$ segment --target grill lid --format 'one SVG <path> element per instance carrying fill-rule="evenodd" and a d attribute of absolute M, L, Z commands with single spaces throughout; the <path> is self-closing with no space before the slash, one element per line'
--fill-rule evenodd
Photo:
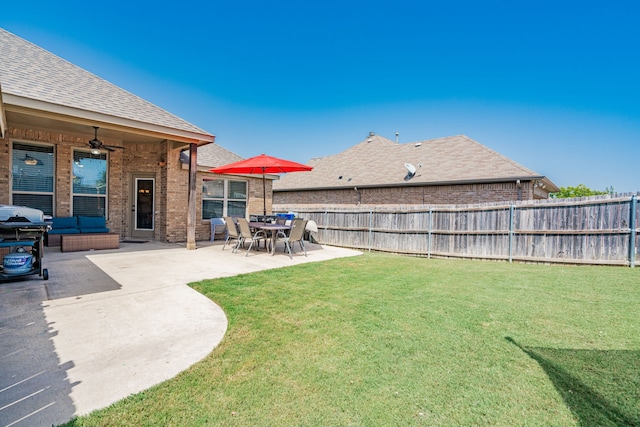
<path fill-rule="evenodd" d="M 6 205 L 0 205 L 0 222 L 15 223 L 44 223 L 44 213 L 40 210 L 22 206 Z"/>

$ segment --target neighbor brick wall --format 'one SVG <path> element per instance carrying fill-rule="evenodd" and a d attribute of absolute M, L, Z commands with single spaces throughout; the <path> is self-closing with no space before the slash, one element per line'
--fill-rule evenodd
<path fill-rule="evenodd" d="M 284 207 L 290 205 L 359 205 L 416 205 L 439 204 L 467 204 L 518 200 L 518 190 L 514 181 L 504 183 L 487 183 L 452 185 L 434 186 L 418 186 L 371 188 L 358 188 L 357 192 L 353 188 L 342 190 L 329 190 L 286 192 L 274 192 L 274 210 L 280 211 Z M 530 182 L 522 182 L 521 195 L 522 200 L 530 200 L 534 198 Z"/>

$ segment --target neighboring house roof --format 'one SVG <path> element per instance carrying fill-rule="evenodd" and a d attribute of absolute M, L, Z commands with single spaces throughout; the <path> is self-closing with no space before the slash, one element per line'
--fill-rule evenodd
<path fill-rule="evenodd" d="M 375 135 L 371 135 L 362 142 L 336 155 L 313 159 L 307 163 L 314 170 L 301 174 L 287 174 L 274 184 L 274 191 L 284 191 L 330 189 L 353 187 L 381 187 L 426 185 L 517 180 L 543 180 L 553 188 L 554 184 L 543 176 L 517 163 L 464 135 L 446 137 L 404 144 L 398 144 L 386 138 Z M 405 167 L 405 163 L 413 164 L 418 169 L 414 177 L 407 181 L 404 179 L 408 171 Z"/>
<path fill-rule="evenodd" d="M 207 144 L 209 145 L 199 146 L 197 152 L 197 160 L 198 166 L 209 169 L 243 160 L 242 157 L 223 147 L 218 144 Z M 180 157 L 181 162 L 185 163 L 189 162 L 189 150 L 185 150 L 181 152 Z"/>
<path fill-rule="evenodd" d="M 218 144 L 209 144 L 207 145 L 199 146 L 197 150 L 197 159 L 198 169 L 202 171 L 208 171 L 213 168 L 244 160 L 244 158 L 223 147 Z M 269 174 L 262 175 L 250 174 L 239 174 L 234 176 L 251 177 L 258 177 L 270 180 L 275 180 L 279 179 L 279 175 Z M 183 150 L 180 155 L 180 160 L 184 165 L 189 163 L 189 150 Z M 211 173 L 214 176 L 223 177 L 228 175 Z"/>
<path fill-rule="evenodd" d="M 65 116 L 103 123 L 177 137 L 189 142 L 193 140 L 200 143 L 213 142 L 214 136 L 198 127 L 127 91 L 5 30 L 0 27 L 0 94 L 2 99 L 0 106 L 7 110 L 12 107 L 54 113 L 60 116 Z"/>

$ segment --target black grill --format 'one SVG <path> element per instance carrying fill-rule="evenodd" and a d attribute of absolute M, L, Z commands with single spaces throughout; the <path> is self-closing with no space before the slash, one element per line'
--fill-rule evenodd
<path fill-rule="evenodd" d="M 47 280 L 48 272 L 42 265 L 43 246 L 44 235 L 51 226 L 44 219 L 43 213 L 37 210 L 19 206 L 0 205 L 0 252 L 4 261 L 6 255 L 17 252 L 24 252 L 32 255 L 32 263 L 30 269 L 18 273 L 5 271 L 5 263 L 0 264 L 0 280 L 10 280 L 29 275 L 37 274 Z"/>

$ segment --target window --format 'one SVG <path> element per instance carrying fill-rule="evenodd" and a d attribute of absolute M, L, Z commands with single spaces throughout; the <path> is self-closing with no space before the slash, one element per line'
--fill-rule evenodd
<path fill-rule="evenodd" d="M 54 183 L 54 146 L 43 146 L 14 142 L 12 149 L 11 163 L 12 171 L 12 188 L 11 201 L 13 205 L 25 206 L 41 210 L 45 215 L 53 215 Z"/>
<path fill-rule="evenodd" d="M 106 217 L 107 176 L 107 156 L 105 153 L 93 154 L 89 152 L 79 151 L 74 151 L 73 156 L 73 170 L 72 182 L 73 204 L 73 215 L 96 216 Z"/>
<path fill-rule="evenodd" d="M 219 218 L 225 216 L 236 216 L 245 217 L 247 205 L 247 181 L 236 181 L 221 179 L 204 179 L 202 190 L 203 195 L 202 206 L 202 219 Z"/>

